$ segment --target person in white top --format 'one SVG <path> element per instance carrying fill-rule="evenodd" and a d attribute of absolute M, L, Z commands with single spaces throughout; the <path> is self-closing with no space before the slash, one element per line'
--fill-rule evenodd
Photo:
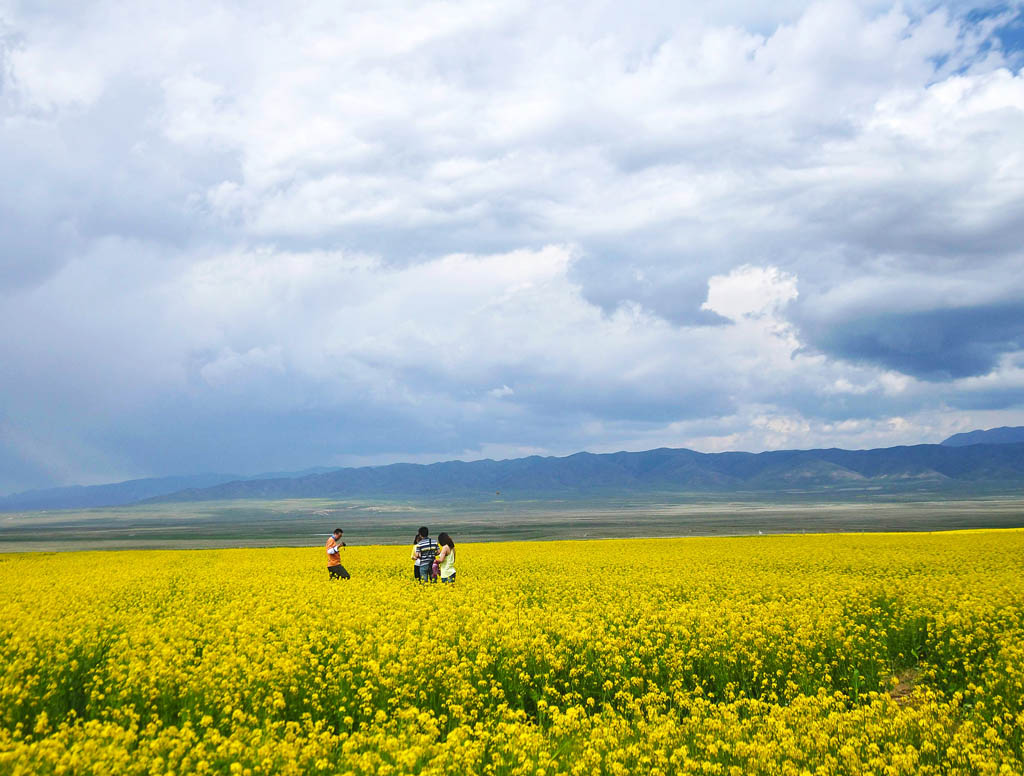
<path fill-rule="evenodd" d="M 415 580 L 420 580 L 420 569 L 419 560 L 417 556 L 417 550 L 419 543 L 423 538 L 421 534 L 417 532 L 414 541 L 411 557 L 413 563 L 414 577 Z"/>
<path fill-rule="evenodd" d="M 456 574 L 455 563 L 455 546 L 453 541 L 448 533 L 442 532 L 438 537 L 438 542 L 440 546 L 440 552 L 437 558 L 439 569 L 439 575 L 442 583 L 454 583 Z"/>

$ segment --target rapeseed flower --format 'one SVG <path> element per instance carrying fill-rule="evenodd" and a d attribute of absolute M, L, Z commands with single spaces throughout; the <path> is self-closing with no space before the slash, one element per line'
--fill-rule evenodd
<path fill-rule="evenodd" d="M 326 581 L 315 550 L 289 549 L 0 555 L 0 774 L 398 774 L 867 773 L 890 774 L 1023 773 L 1024 765 L 1024 531 L 953 533 L 646 540 L 624 542 L 461 544 L 459 586 L 416 586 L 408 579 L 405 547 L 349 547 L 345 561 L 354 578 L 343 585 Z M 615 557 L 615 565 L 594 567 L 594 558 Z"/>

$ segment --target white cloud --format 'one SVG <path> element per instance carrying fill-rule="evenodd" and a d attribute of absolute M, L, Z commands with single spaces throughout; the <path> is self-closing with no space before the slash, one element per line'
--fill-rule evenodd
<path fill-rule="evenodd" d="M 759 318 L 769 315 L 778 316 L 786 305 L 798 297 L 796 277 L 782 272 L 776 267 L 755 267 L 746 264 L 725 275 L 716 275 L 709 279 L 708 297 L 701 307 L 737 322 L 745 318 Z"/>
<path fill-rule="evenodd" d="M 992 33 L 1015 9 L 965 19 L 966 5 L 878 2 L 635 4 L 496 2 L 338 4 L 306 0 L 283 9 L 241 2 L 118 5 L 99 0 L 51 11 L 27 6 L 5 7 L 0 45 L 0 177 L 20 184 L 0 191 L 0 323 L 23 334 L 0 343 L 2 407 L 19 419 L 17 440 L 0 443 L 43 480 L 74 479 L 74 455 L 47 469 L 44 459 L 61 444 L 118 471 L 154 472 L 172 466 L 143 441 L 155 417 L 216 427 L 225 439 L 260 428 L 266 442 L 234 448 L 239 462 L 196 462 L 220 468 L 286 467 L 292 459 L 266 457 L 276 427 L 333 428 L 309 454 L 340 460 L 682 444 L 708 448 L 912 442 L 970 422 L 1012 423 L 1020 415 L 1020 234 L 1024 208 L 1024 78 Z M 187 461 L 189 439 L 179 444 L 176 461 Z"/>

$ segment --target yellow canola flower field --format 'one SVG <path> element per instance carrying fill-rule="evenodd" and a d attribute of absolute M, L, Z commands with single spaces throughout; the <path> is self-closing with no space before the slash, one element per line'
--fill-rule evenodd
<path fill-rule="evenodd" d="M 0 555 L 0 774 L 628 774 L 1022 774 L 1024 766 L 1024 531 L 980 531 L 936 534 L 840 535 L 586 542 L 459 544 L 457 585 L 416 585 L 406 547 L 349 547 L 342 558 L 353 580 L 328 582 L 322 548 Z"/>

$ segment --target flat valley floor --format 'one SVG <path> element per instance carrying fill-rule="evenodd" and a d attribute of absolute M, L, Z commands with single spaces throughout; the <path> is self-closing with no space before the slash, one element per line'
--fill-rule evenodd
<path fill-rule="evenodd" d="M 445 529 L 460 541 L 542 540 L 861 532 L 920 531 L 1024 527 L 1024 498 L 1017 495 L 988 495 L 975 498 L 878 494 L 825 501 L 821 495 L 795 495 L 785 499 L 715 496 L 655 496 L 606 498 L 453 500 L 399 500 L 313 499 L 270 501 L 246 500 L 158 504 L 113 508 L 11 513 L 0 513 L 0 552 L 113 549 L 171 549 L 318 545 L 335 526 L 343 527 L 349 545 L 410 544 L 418 527 L 425 524 L 436 534 Z"/>

